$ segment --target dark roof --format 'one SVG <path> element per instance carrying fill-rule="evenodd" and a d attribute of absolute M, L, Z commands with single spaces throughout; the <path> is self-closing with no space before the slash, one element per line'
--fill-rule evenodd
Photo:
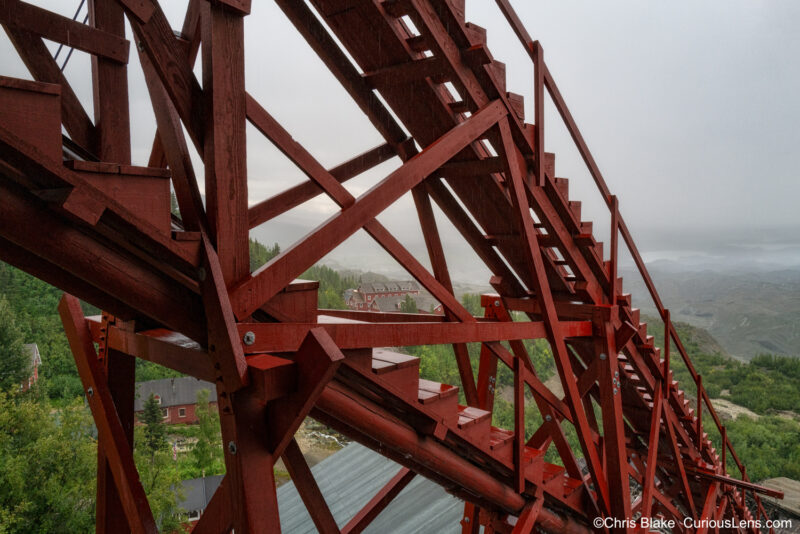
<path fill-rule="evenodd" d="M 191 377 L 179 377 L 148 381 L 137 383 L 137 395 L 135 401 L 135 411 L 142 411 L 144 404 L 151 394 L 161 397 L 161 407 L 196 404 L 197 399 L 197 393 L 203 389 L 209 390 L 209 401 L 216 402 L 216 390 L 214 384 Z"/>
<path fill-rule="evenodd" d="M 215 491 L 223 479 L 223 475 L 215 475 L 202 478 L 191 479 L 182 481 L 182 487 L 183 499 L 177 504 L 182 508 L 188 512 L 198 510 L 204 510 L 210 501 Z"/>
<path fill-rule="evenodd" d="M 353 443 L 313 467 L 312 473 L 339 527 L 343 527 L 399 470 L 399 465 L 358 444 Z M 408 534 L 415 533 L 460 534 L 463 502 L 449 494 L 440 486 L 420 476 L 416 476 L 411 482 L 369 526 L 364 533 L 379 533 Z M 313 534 L 317 531 L 292 482 L 278 488 L 278 498 L 282 531 L 294 534 Z"/>

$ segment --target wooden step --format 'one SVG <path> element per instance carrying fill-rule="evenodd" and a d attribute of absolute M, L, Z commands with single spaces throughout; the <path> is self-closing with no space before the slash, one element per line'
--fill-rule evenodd
<path fill-rule="evenodd" d="M 582 203 L 579 201 L 568 201 L 568 205 L 576 221 L 581 221 L 581 209 Z"/>
<path fill-rule="evenodd" d="M 494 60 L 488 66 L 489 70 L 492 74 L 498 88 L 501 92 L 505 92 L 506 84 L 506 64 L 500 61 Z"/>
<path fill-rule="evenodd" d="M 557 189 L 564 199 L 568 199 L 569 195 L 569 179 L 565 178 L 555 178 L 554 181 Z"/>
<path fill-rule="evenodd" d="M 509 103 L 520 121 L 524 121 L 524 96 L 514 93 L 509 92 L 506 93 Z"/>
<path fill-rule="evenodd" d="M 545 172 L 548 176 L 553 177 L 555 176 L 555 154 L 550 152 L 545 152 L 544 157 L 545 168 Z"/>
<path fill-rule="evenodd" d="M 458 405 L 458 415 L 457 426 L 469 439 L 472 443 L 482 448 L 488 447 L 489 441 L 491 414 L 490 412 L 473 407 Z"/>
<path fill-rule="evenodd" d="M 374 349 L 372 356 L 372 372 L 377 375 L 384 381 L 390 384 L 405 398 L 410 401 L 416 400 L 418 394 L 419 372 L 419 359 L 413 356 L 390 351 L 385 349 Z"/>
<path fill-rule="evenodd" d="M 465 23 L 465 32 L 469 41 L 471 46 L 476 46 L 485 45 L 487 40 L 487 30 L 479 25 L 469 22 Z"/>
<path fill-rule="evenodd" d="M 489 434 L 489 447 L 492 452 L 493 456 L 502 462 L 513 462 L 513 443 L 514 431 L 492 427 L 491 426 Z"/>
<path fill-rule="evenodd" d="M 459 388 L 453 385 L 443 384 L 424 379 L 419 379 L 418 394 L 418 402 L 430 408 L 434 413 L 440 417 L 447 426 L 452 427 L 457 424 L 458 414 L 458 394 Z"/>

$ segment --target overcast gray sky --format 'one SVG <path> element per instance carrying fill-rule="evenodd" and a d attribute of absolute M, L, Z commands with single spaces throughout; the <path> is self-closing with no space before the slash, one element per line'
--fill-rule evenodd
<path fill-rule="evenodd" d="M 645 252 L 709 249 L 717 245 L 773 243 L 797 248 L 800 145 L 800 60 L 800 2 L 741 0 L 687 2 L 558 0 L 533 2 L 517 0 L 513 3 L 532 35 L 543 43 L 546 61 L 612 190 L 619 196 L 621 211 Z M 257 0 L 246 22 L 247 89 L 326 166 L 334 165 L 382 142 L 379 136 L 273 2 Z M 488 29 L 488 45 L 494 57 L 507 63 L 508 89 L 525 95 L 528 120 L 533 122 L 531 64 L 492 0 L 467 0 L 467 19 Z M 584 219 L 595 220 L 595 228 L 606 228 L 607 218 L 585 168 L 551 106 L 547 119 L 547 150 L 557 152 L 557 175 L 571 178 L 571 197 L 584 202 Z M 250 201 L 255 203 L 305 178 L 251 127 L 248 139 Z M 286 245 L 336 212 L 333 203 L 320 197 L 254 232 L 259 239 Z M 146 163 L 155 125 L 136 57 L 131 53 L 131 87 L 134 160 Z M 408 197 L 379 217 L 411 250 L 424 251 Z M 66 72 L 91 113 L 88 57 L 76 52 Z M 0 75 L 29 77 L 4 34 L 0 39 Z M 330 256 L 341 263 L 361 263 L 378 249 L 366 238 L 353 238 L 347 253 Z M 347 184 L 352 193 L 361 194 L 398 164 L 395 159 Z M 161 1 L 174 27 L 180 27 L 185 1 Z M 78 1 L 38 0 L 33 2 L 71 16 Z M 456 258 L 467 250 L 455 242 L 457 237 L 442 220 L 444 233 Z"/>

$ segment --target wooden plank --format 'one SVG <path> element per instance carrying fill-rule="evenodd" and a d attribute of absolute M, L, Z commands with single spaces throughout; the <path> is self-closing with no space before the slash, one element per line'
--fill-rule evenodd
<path fill-rule="evenodd" d="M 471 323 L 390 323 L 356 324 L 348 323 L 334 324 L 298 323 L 288 324 L 266 323 L 241 323 L 237 325 L 241 337 L 247 332 L 254 332 L 255 341 L 246 347 L 247 353 L 270 352 L 292 352 L 298 349 L 309 330 L 318 327 L 324 329 L 341 349 L 380 347 L 399 347 L 415 345 L 485 342 L 518 339 L 538 339 L 546 336 L 543 322 L 475 322 Z M 561 322 L 560 327 L 566 337 L 590 336 L 592 331 L 590 322 Z"/>
<path fill-rule="evenodd" d="M 79 50 L 124 64 L 128 62 L 129 47 L 130 43 L 116 32 L 108 32 L 102 25 L 93 27 L 76 21 L 31 4 L 17 0 L 0 0 L 0 22 Z"/>

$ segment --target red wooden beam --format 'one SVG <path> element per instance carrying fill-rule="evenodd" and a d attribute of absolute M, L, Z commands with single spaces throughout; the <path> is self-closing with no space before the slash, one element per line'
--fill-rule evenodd
<path fill-rule="evenodd" d="M 397 474 L 382 488 L 373 497 L 341 530 L 342 534 L 359 534 L 365 530 L 371 523 L 414 478 L 415 473 L 407 468 L 401 468 Z"/>
<path fill-rule="evenodd" d="M 93 414 L 99 437 L 104 447 L 129 527 L 135 533 L 157 533 L 157 528 L 144 491 L 139 480 L 130 445 L 127 440 L 125 431 L 117 413 L 105 374 L 97 358 L 91 335 L 83 317 L 79 300 L 69 295 L 63 295 L 59 305 L 59 310 L 66 334 L 85 389 L 89 406 Z"/>
<path fill-rule="evenodd" d="M 220 262 L 207 236 L 203 234 L 202 241 L 205 271 L 201 277 L 202 296 L 207 320 L 208 344 L 208 352 L 217 374 L 216 380 L 222 383 L 227 391 L 232 392 L 248 384 L 247 365 L 231 307 Z"/>
<path fill-rule="evenodd" d="M 115 32 L 104 31 L 101 27 L 94 27 L 81 23 L 39 7 L 17 0 L 0 0 L 0 22 L 85 52 L 113 60 L 119 63 L 127 63 L 130 43 Z"/>
<path fill-rule="evenodd" d="M 246 94 L 244 88 L 244 23 L 242 14 L 230 11 L 215 1 L 205 5 L 202 14 L 202 42 L 203 80 L 205 109 L 204 158 L 206 197 L 209 227 L 226 285 L 236 283 L 249 275 L 248 212 L 246 142 Z"/>
<path fill-rule="evenodd" d="M 252 331 L 256 339 L 246 347 L 247 353 L 270 352 L 292 352 L 298 349 L 309 330 L 318 327 L 326 330 L 339 348 L 344 349 L 375 347 L 399 347 L 415 345 L 442 344 L 496 341 L 516 339 L 537 339 L 545 337 L 545 325 L 541 322 L 477 322 L 473 323 L 420 323 L 332 324 L 297 323 L 290 324 L 242 323 L 237 324 L 240 336 Z M 591 335 L 591 322 L 562 322 L 559 327 L 566 337 L 578 337 Z"/>
<path fill-rule="evenodd" d="M 331 512 L 296 441 L 291 438 L 284 451 L 282 457 L 294 484 L 319 534 L 339 534 L 340 530 Z"/>
<path fill-rule="evenodd" d="M 152 318 L 196 340 L 205 340 L 205 321 L 199 296 L 163 273 L 146 261 L 107 243 L 105 239 L 88 234 L 43 207 L 39 200 L 7 185 L 4 180 L 0 178 L 0 235 L 38 257 L 39 271 L 47 282 L 57 286 L 62 284 L 59 274 L 66 272 L 71 277 L 90 283 L 96 290 L 79 295 L 125 319 L 132 319 L 131 310 Z M 21 234 L 18 229 L 35 220 L 38 231 Z M 92 298 L 100 292 L 115 296 L 113 301 L 97 301 Z M 115 301 L 122 305 L 114 306 Z"/>

